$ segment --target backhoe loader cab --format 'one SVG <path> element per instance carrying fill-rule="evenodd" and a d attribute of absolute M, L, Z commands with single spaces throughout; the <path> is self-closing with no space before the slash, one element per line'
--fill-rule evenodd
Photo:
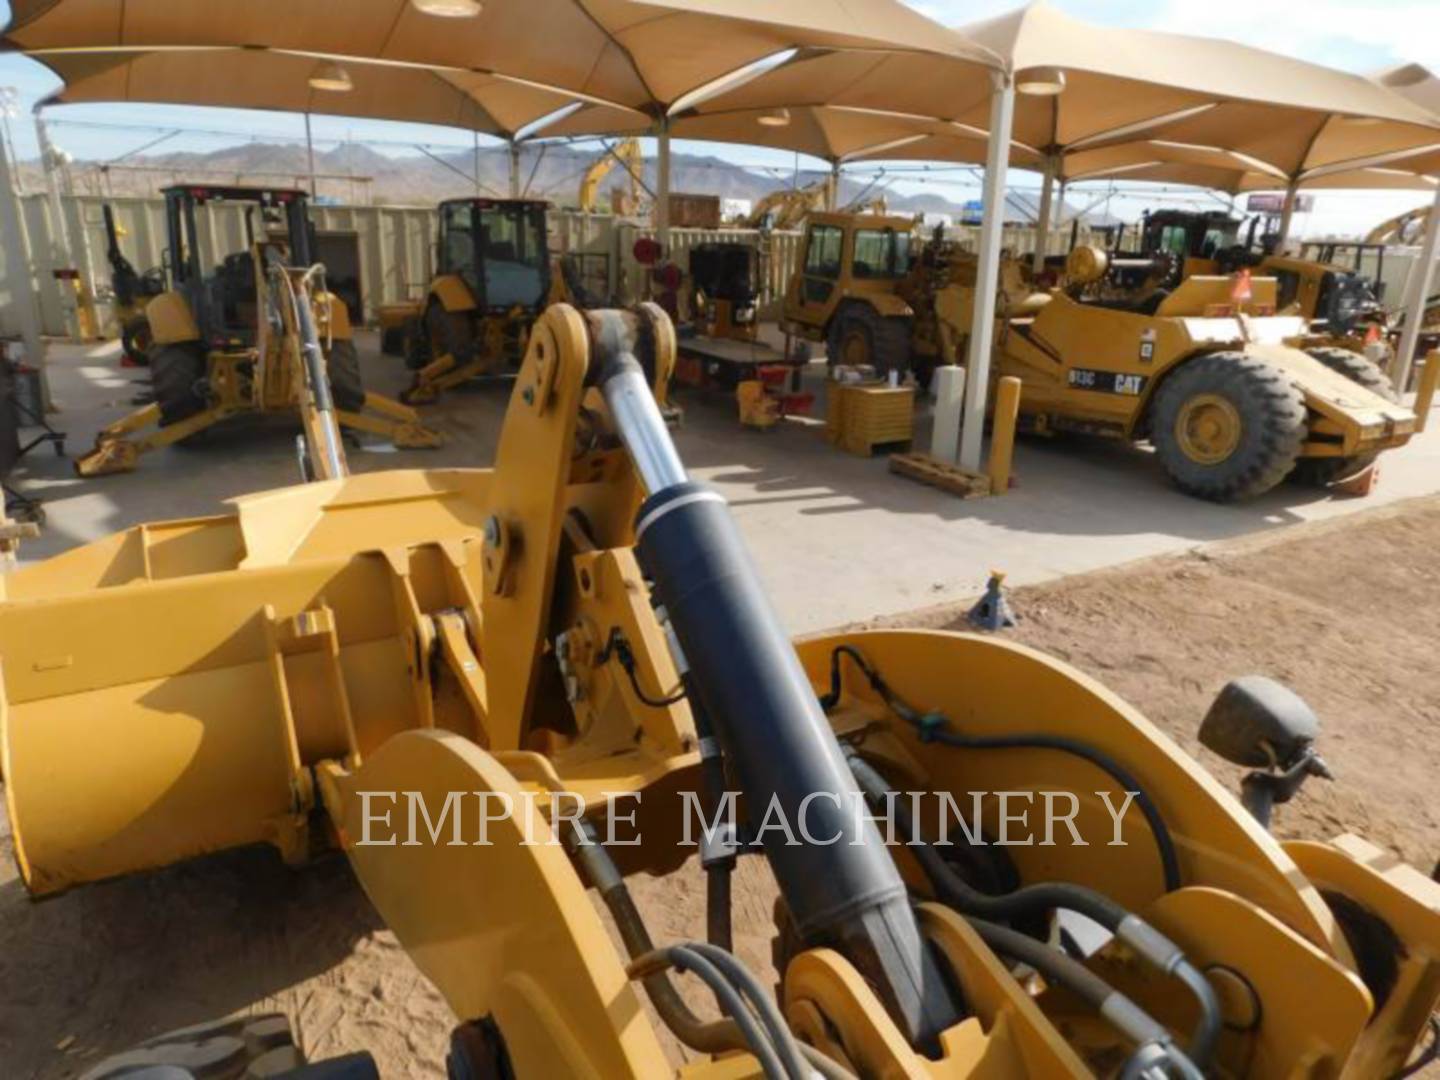
<path fill-rule="evenodd" d="M 900 286 L 912 269 L 914 219 L 908 217 L 829 212 L 809 215 L 799 265 L 785 294 L 782 328 L 799 337 L 825 343 L 829 365 L 871 366 L 881 373 L 909 370 L 914 309 L 899 295 Z"/>
<path fill-rule="evenodd" d="M 75 462 L 80 475 L 100 475 L 135 468 L 140 453 L 187 439 L 237 413 L 298 410 L 305 427 L 311 429 L 315 408 L 335 408 L 339 424 L 384 436 L 403 448 L 438 446 L 439 436 L 421 426 L 414 411 L 364 389 L 345 302 L 323 287 L 323 266 L 312 263 L 314 245 L 305 192 L 293 189 L 179 184 L 165 189 L 168 287 L 145 306 L 154 402 L 98 433 L 95 448 Z M 215 252 L 219 265 L 207 266 L 202 256 L 200 212 L 218 204 L 243 206 L 245 246 L 239 251 Z M 324 386 L 311 384 L 305 338 L 315 328 L 323 351 Z"/>
<path fill-rule="evenodd" d="M 405 361 L 416 373 L 414 382 L 403 398 L 408 402 L 423 402 L 475 376 L 516 370 L 524 353 L 532 325 L 547 304 L 569 297 L 571 290 L 563 271 L 551 257 L 547 221 L 548 203 L 541 200 L 466 198 L 445 201 L 439 204 L 436 273 L 421 304 L 391 309 L 391 321 L 405 324 Z"/>

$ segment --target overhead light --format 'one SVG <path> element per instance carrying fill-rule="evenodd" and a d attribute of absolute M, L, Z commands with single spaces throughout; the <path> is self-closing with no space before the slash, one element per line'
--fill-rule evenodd
<path fill-rule="evenodd" d="M 323 61 L 315 67 L 308 79 L 309 85 L 316 90 L 336 92 L 347 92 L 353 90 L 353 84 L 347 70 L 334 61 Z"/>
<path fill-rule="evenodd" d="M 1056 96 L 1066 88 L 1066 78 L 1064 72 L 1060 69 L 1052 66 L 1036 66 L 1018 71 L 1015 78 L 1015 87 L 1018 93 L 1036 96 Z"/>
<path fill-rule="evenodd" d="M 789 108 L 779 108 L 762 114 L 756 119 L 760 125 L 770 127 L 782 127 L 787 126 L 792 122 Z"/>
<path fill-rule="evenodd" d="M 477 0 L 411 0 L 412 6 L 418 11 L 427 15 L 446 18 L 465 18 L 478 16 L 482 10 L 482 3 Z"/>

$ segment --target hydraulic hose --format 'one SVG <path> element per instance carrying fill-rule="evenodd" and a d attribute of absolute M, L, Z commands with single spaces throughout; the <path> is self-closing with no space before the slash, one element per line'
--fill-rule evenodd
<path fill-rule="evenodd" d="M 899 717 L 918 729 L 923 739 L 965 749 L 1041 749 L 1058 751 L 1082 758 L 1104 771 L 1125 791 L 1134 793 L 1135 800 L 1152 832 L 1161 862 L 1166 891 L 1173 891 L 1181 885 L 1177 852 L 1168 827 L 1154 802 L 1132 774 L 1107 754 L 1079 741 L 1060 736 L 1029 734 L 988 737 L 968 736 L 945 729 L 943 714 L 921 713 L 898 697 L 863 654 L 854 646 L 843 644 L 832 650 L 830 661 L 830 688 L 819 700 L 827 712 L 838 703 L 841 691 L 840 659 L 848 655 L 885 703 Z"/>
<path fill-rule="evenodd" d="M 1147 963 L 1182 982 L 1198 1000 L 1201 1015 L 1191 1041 L 1190 1057 L 1203 1067 L 1211 1060 L 1223 1021 L 1217 995 L 1202 973 L 1188 961 L 1179 947 L 1145 921 L 1102 894 L 1072 883 L 1037 883 L 1000 896 L 980 892 L 963 879 L 932 845 L 920 839 L 907 806 L 896 800 L 892 809 L 902 832 L 913 845 L 907 847 L 921 865 L 942 901 L 971 918 L 1009 920 L 1062 907 L 1094 919 Z M 891 789 L 879 772 L 852 749 L 847 755 L 853 774 L 871 802 L 886 805 Z"/>

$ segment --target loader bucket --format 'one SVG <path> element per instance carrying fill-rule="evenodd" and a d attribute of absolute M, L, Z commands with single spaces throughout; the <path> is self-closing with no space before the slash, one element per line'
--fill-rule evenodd
<path fill-rule="evenodd" d="M 244 497 L 224 516 L 138 526 L 1 579 L 6 601 L 0 608 L 0 751 L 18 864 L 28 887 L 38 894 L 237 845 L 269 842 L 292 860 L 304 857 L 313 797 L 310 766 L 323 758 L 353 763 L 395 731 L 434 722 L 410 687 L 416 613 L 473 607 L 461 569 L 478 579 L 478 545 L 490 472 L 477 469 L 374 473 Z"/>

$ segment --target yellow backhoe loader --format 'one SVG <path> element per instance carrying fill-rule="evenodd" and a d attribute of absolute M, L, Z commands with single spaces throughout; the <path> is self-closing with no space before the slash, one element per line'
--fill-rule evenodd
<path fill-rule="evenodd" d="M 643 173 L 644 161 L 642 148 L 638 138 L 631 137 L 617 141 L 607 147 L 584 172 L 579 185 L 577 200 L 579 209 L 587 214 L 600 211 L 600 187 L 618 164 L 625 169 L 628 189 L 613 202 L 612 209 L 618 216 L 636 216 L 642 212 Z"/>
<path fill-rule="evenodd" d="M 444 201 L 438 208 L 439 236 L 436 251 L 436 273 L 423 300 L 407 305 L 390 305 L 385 316 L 390 326 L 404 329 L 386 335 L 387 351 L 402 350 L 408 367 L 416 372 L 411 386 L 401 396 L 408 405 L 433 401 L 443 392 L 479 376 L 512 372 L 520 365 L 534 321 L 547 304 L 575 300 L 580 286 L 567 279 L 567 264 L 550 255 L 547 220 L 549 204 L 542 200 L 466 198 Z"/>
<path fill-rule="evenodd" d="M 151 333 L 145 310 L 149 302 L 166 291 L 164 268 L 154 267 L 141 274 L 124 254 L 120 242 L 123 231 L 116 222 L 113 207 L 107 203 L 102 208 L 103 220 L 107 241 L 107 260 L 110 265 L 112 316 L 122 347 L 122 356 L 125 366 L 148 366 L 148 353 L 151 343 Z"/>
<path fill-rule="evenodd" d="M 311 398 L 323 390 L 307 383 L 309 361 L 293 310 L 296 306 L 318 325 L 326 374 L 323 391 L 334 403 L 338 422 L 345 427 L 382 436 L 402 448 L 429 448 L 442 443 L 439 434 L 423 426 L 414 410 L 388 398 L 364 391 L 348 313 L 342 300 L 323 288 L 323 267 L 310 265 L 311 237 L 304 192 L 288 189 L 183 185 L 165 189 L 171 287 L 148 302 L 144 314 L 150 335 L 149 357 L 155 401 L 99 432 L 94 449 L 76 460 L 76 472 L 86 477 L 132 470 L 142 453 L 192 438 L 205 429 L 238 414 L 300 410 L 304 427 L 312 426 Z M 197 238 L 196 209 L 219 201 L 246 205 L 247 249 L 226 256 L 214 273 L 204 273 Z M 272 218 L 282 229 L 276 236 L 265 228 Z"/>
<path fill-rule="evenodd" d="M 720 494 L 689 480 L 659 408 L 675 357 L 674 329 L 659 308 L 584 312 L 557 304 L 536 323 L 491 468 L 368 473 L 241 498 L 221 517 L 142 525 L 2 578 L 0 742 L 15 851 L 25 883 L 36 896 L 238 845 L 267 842 L 297 863 L 327 839 L 345 851 L 376 908 L 456 1013 L 449 1072 L 456 1077 L 672 1076 L 657 1030 L 662 1024 L 697 1054 L 684 1078 L 1392 1076 L 1407 1063 L 1440 994 L 1440 887 L 1354 836 L 1280 843 L 1265 828 L 1271 810 L 1324 768 L 1314 714 L 1282 686 L 1252 677 L 1229 685 L 1203 722 L 1203 742 L 1250 769 L 1242 805 L 1116 694 L 1054 659 L 993 637 L 911 630 L 854 631 L 788 640 Z M 765 858 L 780 890 L 775 929 L 780 988 L 772 996 L 731 952 L 730 875 L 738 858 Z M 692 940 L 656 940 L 627 890 L 626 874 L 667 874 L 698 853 L 710 882 L 707 927 Z M 1056 843 L 1015 820 L 1025 802 L 1063 805 Z M 678 971 L 703 979 L 723 1011 L 701 1019 L 676 989 Z M 615 919 L 616 943 L 585 894 L 595 888 Z"/>

